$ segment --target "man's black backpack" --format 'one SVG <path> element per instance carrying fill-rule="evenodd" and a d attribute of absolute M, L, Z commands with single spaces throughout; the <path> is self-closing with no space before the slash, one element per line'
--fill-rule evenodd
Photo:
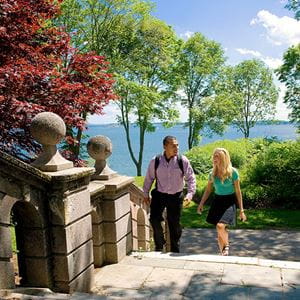
<path fill-rule="evenodd" d="M 178 164 L 181 170 L 183 175 L 184 175 L 184 171 L 182 157 L 183 156 L 179 155 L 177 156 L 178 162 Z M 156 171 L 159 165 L 161 156 L 162 156 L 162 154 L 158 154 L 157 156 L 156 154 L 155 161 L 155 178 L 156 176 Z"/>

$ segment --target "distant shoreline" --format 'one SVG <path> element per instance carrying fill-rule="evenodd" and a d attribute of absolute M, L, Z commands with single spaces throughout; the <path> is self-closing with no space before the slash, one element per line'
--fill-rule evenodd
<path fill-rule="evenodd" d="M 256 125 L 281 125 L 286 124 L 295 125 L 295 128 L 297 124 L 294 123 L 288 120 L 271 120 L 269 121 L 260 121 L 256 122 Z M 93 123 L 88 123 L 87 126 L 116 126 L 114 127 L 122 126 L 121 124 L 114 122 L 116 123 L 105 123 L 101 124 Z M 179 123 L 175 123 L 174 126 L 179 125 L 184 125 L 187 123 L 185 122 L 177 122 Z M 153 124 L 157 125 L 161 125 L 164 123 L 162 122 L 155 122 Z M 131 125 L 135 125 L 135 123 L 130 123 Z M 231 124 L 227 125 L 229 126 L 233 125 Z"/>

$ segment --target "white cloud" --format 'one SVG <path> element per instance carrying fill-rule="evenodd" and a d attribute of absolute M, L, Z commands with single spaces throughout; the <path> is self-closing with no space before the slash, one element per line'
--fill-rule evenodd
<path fill-rule="evenodd" d="M 185 33 L 181 33 L 180 36 L 182 38 L 186 40 L 190 38 L 194 33 L 195 32 L 187 31 Z"/>
<path fill-rule="evenodd" d="M 261 53 L 257 51 L 247 49 L 239 48 L 234 49 L 241 54 L 244 55 L 249 55 L 247 54 L 257 57 L 261 57 Z"/>
<path fill-rule="evenodd" d="M 268 67 L 272 69 L 276 69 L 277 68 L 283 64 L 283 61 L 280 59 L 269 57 L 263 57 L 261 58 Z"/>
<path fill-rule="evenodd" d="M 119 113 L 119 111 L 118 106 L 114 103 L 109 103 L 108 105 L 104 107 L 103 112 L 105 114 L 101 115 L 94 115 L 88 116 L 88 123 L 91 124 L 106 124 L 115 123 L 117 122 L 116 117 Z"/>
<path fill-rule="evenodd" d="M 288 114 L 290 113 L 290 109 L 288 109 L 286 105 L 283 101 L 284 96 L 286 91 L 286 88 L 284 84 L 282 83 L 278 83 L 278 85 L 280 89 L 278 101 L 276 106 L 276 110 L 275 119 L 282 120 L 288 120 Z"/>
<path fill-rule="evenodd" d="M 254 25 L 261 24 L 265 28 L 266 32 L 265 36 L 269 41 L 275 45 L 287 45 L 289 46 L 297 44 L 300 42 L 300 22 L 292 18 L 285 16 L 279 17 L 265 10 L 262 10 L 257 13 L 257 17 L 251 20 L 250 25 Z"/>
<path fill-rule="evenodd" d="M 242 55 L 251 56 L 257 57 L 263 61 L 269 68 L 274 69 L 278 68 L 283 63 L 281 59 L 269 57 L 267 56 L 263 56 L 260 52 L 253 50 L 241 48 L 234 49 Z"/>

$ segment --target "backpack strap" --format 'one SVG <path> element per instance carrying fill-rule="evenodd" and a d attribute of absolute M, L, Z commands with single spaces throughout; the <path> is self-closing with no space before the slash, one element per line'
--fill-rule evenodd
<path fill-rule="evenodd" d="M 154 167 L 155 173 L 155 187 L 157 190 L 157 172 L 156 172 L 160 162 L 161 154 L 158 154 L 157 156 L 156 154 Z"/>
<path fill-rule="evenodd" d="M 156 155 L 155 160 L 155 166 L 154 164 L 155 172 L 155 179 L 157 177 L 156 172 L 160 162 L 161 154 L 157 154 L 159 155 Z"/>
<path fill-rule="evenodd" d="M 180 154 L 177 156 L 178 162 L 178 164 L 181 170 L 183 175 L 184 175 L 184 170 L 182 157 Z"/>

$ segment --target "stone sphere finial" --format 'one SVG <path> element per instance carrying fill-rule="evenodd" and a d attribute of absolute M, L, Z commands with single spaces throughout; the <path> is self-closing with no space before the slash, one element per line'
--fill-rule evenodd
<path fill-rule="evenodd" d="M 109 179 L 113 177 L 117 174 L 115 171 L 111 170 L 107 164 L 106 160 L 112 153 L 112 145 L 111 141 L 108 137 L 100 135 L 90 138 L 87 144 L 87 150 L 89 155 L 94 159 L 95 159 L 95 167 L 96 171 L 92 177 L 92 179 L 105 180 Z"/>
<path fill-rule="evenodd" d="M 66 127 L 64 122 L 61 117 L 54 113 L 50 112 L 43 112 L 36 115 L 33 119 L 30 127 L 30 131 L 35 140 L 40 143 L 43 147 L 43 151 L 38 157 L 32 164 L 34 166 L 38 168 L 43 171 L 57 171 L 72 168 L 74 164 L 61 156 L 57 149 L 57 145 L 64 137 L 66 133 Z"/>
<path fill-rule="evenodd" d="M 43 112 L 36 115 L 33 119 L 31 124 L 30 131 L 32 135 L 36 141 L 43 145 L 56 145 L 62 140 L 66 133 L 66 127 L 64 122 L 61 117 L 54 113 L 50 112 Z"/>

